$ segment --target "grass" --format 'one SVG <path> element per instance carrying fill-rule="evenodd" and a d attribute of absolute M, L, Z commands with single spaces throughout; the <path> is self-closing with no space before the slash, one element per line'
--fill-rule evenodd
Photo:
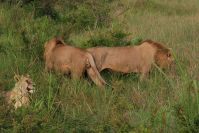
<path fill-rule="evenodd" d="M 167 0 L 161 1 L 155 0 L 151 0 L 145 4 L 140 5 L 136 5 L 135 1 L 126 0 L 122 1 L 113 1 L 111 6 L 112 10 L 110 14 L 113 19 L 110 26 L 98 27 L 91 29 L 78 32 L 72 32 L 66 41 L 83 48 L 90 46 L 88 42 L 91 38 L 100 35 L 109 36 L 109 34 L 119 30 L 131 33 L 127 39 L 137 38 L 150 39 L 163 43 L 172 48 L 175 59 L 175 67 L 170 70 L 163 71 L 154 67 L 147 81 L 139 83 L 137 74 L 131 74 L 123 75 L 106 71 L 101 74 L 108 82 L 115 86 L 113 90 L 107 86 L 103 91 L 96 87 L 89 79 L 84 78 L 79 81 L 74 81 L 67 77 L 57 75 L 53 72 L 48 73 L 44 72 L 43 53 L 43 45 L 46 40 L 55 35 L 65 35 L 67 27 L 64 23 L 59 23 L 46 16 L 35 18 L 32 12 L 17 6 L 10 7 L 5 4 L 0 5 L 0 88 L 3 90 L 10 90 L 14 85 L 13 74 L 30 74 L 33 80 L 36 84 L 36 93 L 31 96 L 31 105 L 27 108 L 21 108 L 15 111 L 8 109 L 1 98 L 0 115 L 0 131 L 3 132 L 101 132 L 127 132 L 136 133 L 167 132 L 171 133 L 180 132 L 198 132 L 199 128 L 199 55 L 199 41 L 198 37 L 199 31 L 199 17 L 198 0 L 193 0 L 171 1 Z M 117 44 L 109 44 L 112 46 Z"/>

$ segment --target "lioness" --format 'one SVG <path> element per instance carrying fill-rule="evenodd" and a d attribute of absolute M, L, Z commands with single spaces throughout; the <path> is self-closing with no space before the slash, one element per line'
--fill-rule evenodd
<path fill-rule="evenodd" d="M 101 71 L 105 69 L 110 69 L 114 71 L 126 73 L 137 72 L 141 73 L 140 77 L 140 81 L 141 80 L 145 79 L 146 76 L 150 70 L 153 63 L 156 63 L 159 67 L 164 68 L 169 67 L 171 64 L 173 60 L 171 55 L 171 51 L 163 45 L 157 42 L 155 42 L 151 40 L 144 40 L 146 41 L 142 41 L 139 45 L 133 46 L 110 47 L 98 47 L 88 48 L 87 51 L 89 51 L 93 56 L 95 60 L 98 70 Z"/>
<path fill-rule="evenodd" d="M 16 83 L 14 88 L 12 90 L 8 91 L 4 91 L 2 92 L 3 96 L 4 97 L 6 102 L 10 105 L 13 105 L 15 109 L 16 109 L 22 106 L 28 106 L 30 104 L 29 93 L 33 93 L 35 89 L 33 85 L 34 85 L 32 81 L 32 80 L 29 75 L 23 76 L 15 75 L 14 80 L 15 78 Z"/>
<path fill-rule="evenodd" d="M 44 51 L 45 69 L 48 70 L 54 69 L 56 71 L 60 72 L 64 74 L 71 74 L 71 77 L 74 79 L 79 79 L 85 71 L 86 71 L 88 75 L 96 85 L 100 86 L 104 86 L 106 83 L 102 77 L 101 76 L 96 67 L 93 57 L 90 53 L 83 49 L 68 45 L 64 44 L 64 42 L 59 39 L 55 37 L 45 43 L 44 48 L 45 49 Z"/>

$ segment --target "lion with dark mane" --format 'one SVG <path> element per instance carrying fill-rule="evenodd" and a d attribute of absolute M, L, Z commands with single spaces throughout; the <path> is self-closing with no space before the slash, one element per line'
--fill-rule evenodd
<path fill-rule="evenodd" d="M 113 71 L 119 72 L 126 73 L 136 72 L 141 73 L 140 78 L 140 80 L 144 80 L 146 76 L 149 72 L 151 68 L 152 65 L 155 64 L 159 66 L 161 68 L 166 68 L 170 66 L 172 64 L 173 60 L 170 49 L 165 46 L 164 45 L 154 41 L 150 40 L 144 40 L 146 41 L 142 41 L 139 45 L 131 46 L 110 47 L 98 47 L 88 48 L 87 51 L 89 51 L 93 56 L 95 60 L 97 68 L 98 68 L 99 72 L 105 69 L 109 69 Z"/>

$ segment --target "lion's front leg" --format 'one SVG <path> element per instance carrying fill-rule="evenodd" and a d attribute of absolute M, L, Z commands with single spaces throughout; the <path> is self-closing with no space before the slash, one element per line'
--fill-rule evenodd
<path fill-rule="evenodd" d="M 140 81 L 143 81 L 147 79 L 148 75 L 148 73 L 141 73 L 140 77 L 139 78 Z"/>
<path fill-rule="evenodd" d="M 142 81 L 146 80 L 147 76 L 148 78 L 149 71 L 151 67 L 151 65 L 145 65 L 141 68 L 141 72 L 140 70 L 141 74 L 139 80 Z"/>
<path fill-rule="evenodd" d="M 53 66 L 52 62 L 46 61 L 45 64 L 45 70 L 44 68 L 45 72 L 47 72 L 53 68 Z"/>

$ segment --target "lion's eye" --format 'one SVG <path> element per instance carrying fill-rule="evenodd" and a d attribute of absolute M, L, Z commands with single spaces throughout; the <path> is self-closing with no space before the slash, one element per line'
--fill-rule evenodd
<path fill-rule="evenodd" d="M 167 57 L 171 57 L 171 54 L 169 53 L 168 52 Z"/>
<path fill-rule="evenodd" d="M 26 82 L 29 84 L 31 84 L 31 81 L 27 79 Z"/>

